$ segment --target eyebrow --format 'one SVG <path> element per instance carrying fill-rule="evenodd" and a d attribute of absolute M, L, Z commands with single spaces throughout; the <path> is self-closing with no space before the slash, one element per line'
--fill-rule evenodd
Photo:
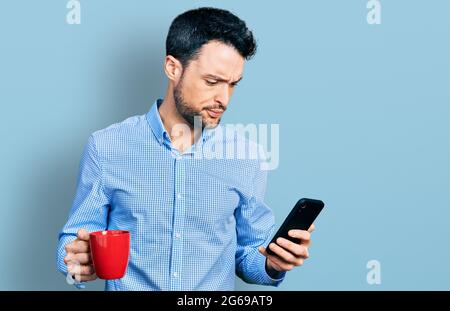
<path fill-rule="evenodd" d="M 208 74 L 204 76 L 204 78 L 208 78 L 216 80 L 219 82 L 224 82 L 228 83 L 228 80 L 223 78 L 224 77 L 217 76 L 212 74 Z M 243 76 L 242 76 L 237 80 L 235 81 L 230 83 L 230 84 L 235 85 L 243 79 Z"/>

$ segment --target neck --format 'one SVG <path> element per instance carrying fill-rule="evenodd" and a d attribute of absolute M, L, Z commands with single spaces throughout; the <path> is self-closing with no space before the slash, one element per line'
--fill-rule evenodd
<path fill-rule="evenodd" d="M 164 99 L 159 108 L 159 112 L 162 122 L 170 137 L 173 147 L 180 151 L 182 153 L 189 147 L 194 144 L 194 142 L 196 139 L 194 131 L 194 127 L 185 120 L 179 113 L 176 107 L 175 102 L 173 95 L 173 87 L 169 86 L 166 92 Z M 201 133 L 197 133 L 198 137 Z M 190 130 L 187 133 L 187 128 Z"/>

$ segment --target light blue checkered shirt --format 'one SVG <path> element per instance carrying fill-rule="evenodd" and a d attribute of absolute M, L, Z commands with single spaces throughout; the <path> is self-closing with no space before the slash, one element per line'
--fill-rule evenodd
<path fill-rule="evenodd" d="M 265 257 L 258 252 L 258 246 L 267 244 L 274 228 L 274 217 L 269 207 L 263 202 L 266 184 L 266 171 L 262 170 L 258 159 L 224 158 L 216 157 L 218 148 L 226 148 L 243 142 L 248 149 L 255 148 L 255 144 L 240 135 L 217 135 L 224 125 L 203 131 L 200 139 L 183 154 L 173 148 L 168 134 L 165 130 L 158 111 L 161 100 L 157 100 L 146 115 L 135 116 L 96 132 L 90 136 L 81 161 L 76 194 L 68 220 L 59 235 L 57 254 L 58 269 L 66 275 L 67 268 L 63 261 L 66 254 L 64 246 L 75 239 L 77 230 L 85 227 L 89 232 L 108 229 L 115 230 L 128 230 L 131 234 L 131 245 L 129 263 L 126 274 L 122 279 L 106 281 L 105 290 L 234 290 L 235 274 L 249 283 L 278 286 L 284 277 L 283 272 L 280 279 L 272 279 L 265 270 Z"/>

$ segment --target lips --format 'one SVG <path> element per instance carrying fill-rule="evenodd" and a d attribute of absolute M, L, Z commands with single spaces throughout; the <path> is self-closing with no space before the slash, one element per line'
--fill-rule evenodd
<path fill-rule="evenodd" d="M 223 110 L 221 109 L 206 109 L 207 112 L 211 118 L 218 118 L 223 114 Z"/>

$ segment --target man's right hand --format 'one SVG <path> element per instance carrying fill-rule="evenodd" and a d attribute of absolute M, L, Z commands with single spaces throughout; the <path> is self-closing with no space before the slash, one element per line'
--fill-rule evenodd
<path fill-rule="evenodd" d="M 92 262 L 90 249 L 89 242 L 89 235 L 88 231 L 84 229 L 80 229 L 77 233 L 77 239 L 70 243 L 65 246 L 66 254 L 64 261 L 68 268 L 68 273 L 72 275 L 76 280 L 80 282 L 85 281 L 94 281 L 97 277 L 94 270 Z"/>

